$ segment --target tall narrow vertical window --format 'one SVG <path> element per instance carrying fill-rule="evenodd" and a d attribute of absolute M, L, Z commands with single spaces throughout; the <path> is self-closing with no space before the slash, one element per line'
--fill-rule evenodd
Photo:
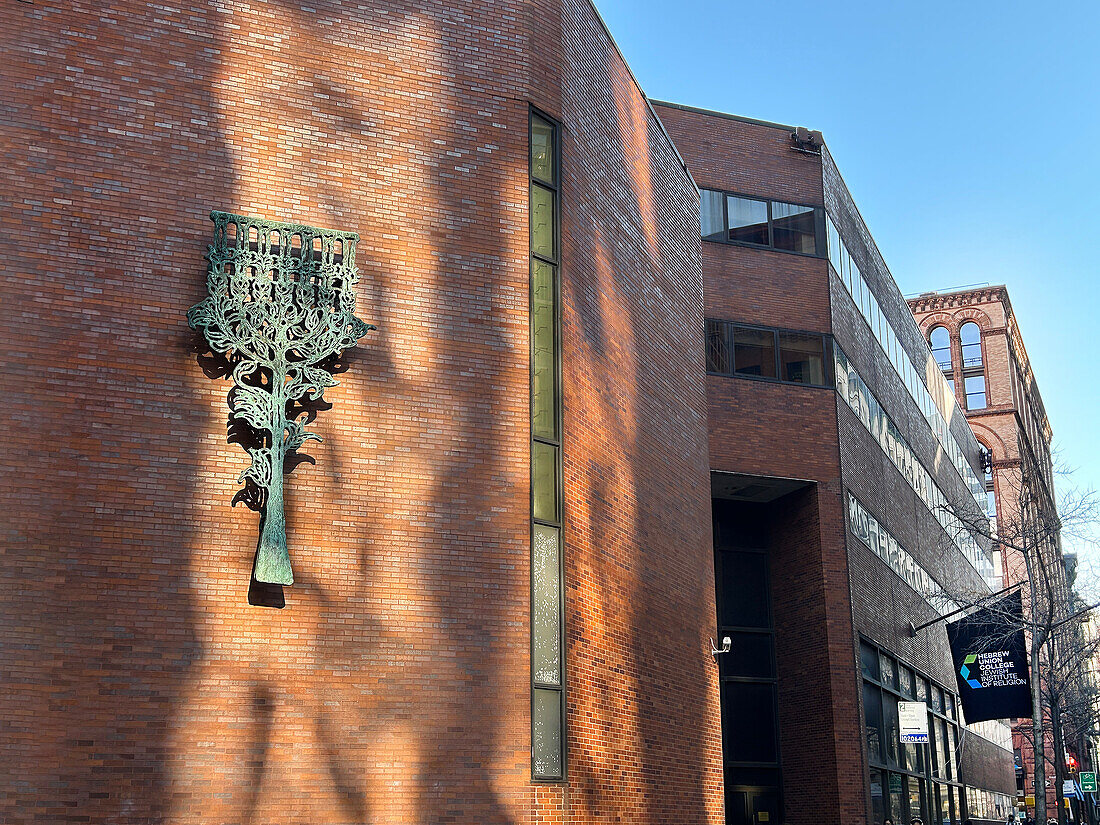
<path fill-rule="evenodd" d="M 966 408 L 970 410 L 984 409 L 987 405 L 986 398 L 986 386 L 984 374 L 969 375 L 964 378 L 964 385 L 966 401 Z"/>
<path fill-rule="evenodd" d="M 949 331 L 944 327 L 938 326 L 931 329 L 930 340 L 931 350 L 937 364 L 943 371 L 950 371 L 952 367 L 951 347 Z"/>
<path fill-rule="evenodd" d="M 559 250 L 560 246 L 558 128 L 550 120 L 532 112 L 530 119 L 530 252 L 531 443 L 531 683 L 531 762 L 534 779 L 561 780 L 565 774 L 565 714 L 564 607 L 562 525 Z"/>

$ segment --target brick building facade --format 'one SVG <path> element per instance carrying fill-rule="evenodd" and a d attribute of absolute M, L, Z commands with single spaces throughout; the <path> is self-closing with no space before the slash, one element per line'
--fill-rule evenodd
<path fill-rule="evenodd" d="M 6 453 L 4 493 L 3 648 L 0 820 L 7 822 L 336 823 L 719 822 L 721 799 L 713 615 L 697 189 L 588 1 L 426 3 L 422 2 L 77 3 L 3 3 L 5 236 L 11 238 L 2 332 L 11 430 L 28 449 Z M 296 580 L 280 597 L 248 592 L 258 515 L 229 505 L 248 456 L 226 438 L 228 381 L 207 378 L 184 312 L 203 297 L 211 208 L 358 232 L 359 317 L 378 326 L 350 354 L 313 427 L 325 438 L 287 480 L 287 527 Z M 567 753 L 565 780 L 532 780 L 529 141 L 531 106 L 560 124 L 560 353 L 562 374 Z"/>
<path fill-rule="evenodd" d="M 934 514 L 935 495 L 959 508 L 981 507 L 980 451 L 822 142 L 782 126 L 647 101 L 589 0 L 420 2 L 76 3 L 2 6 L 7 184 L 0 224 L 11 239 L 2 326 L 11 427 L 27 450 L 5 454 L 5 558 L 0 574 L 4 657 L 0 711 L 0 817 L 4 822 L 217 823 L 879 823 L 885 815 L 961 821 L 971 790 L 1000 793 L 1011 784 L 1011 755 L 978 735 L 965 750 L 942 623 L 908 634 L 942 608 L 931 585 L 950 579 L 988 589 L 987 547 L 952 542 Z M 229 505 L 248 459 L 227 423 L 226 378 L 184 315 L 203 295 L 211 209 L 358 233 L 358 316 L 379 328 L 346 354 L 312 426 L 324 439 L 287 478 L 287 524 L 296 583 L 286 589 L 250 581 L 259 514 Z M 898 746 L 897 700 L 926 701 L 935 744 L 926 754 Z M 730 651 L 711 657 L 710 638 L 730 638 Z"/>

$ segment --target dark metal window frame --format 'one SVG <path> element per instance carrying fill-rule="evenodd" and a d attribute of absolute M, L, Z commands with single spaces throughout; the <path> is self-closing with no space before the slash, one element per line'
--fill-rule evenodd
<path fill-rule="evenodd" d="M 702 236 L 703 241 L 734 246 L 768 250 L 810 258 L 824 259 L 828 257 L 824 206 L 784 200 L 756 195 L 717 189 L 701 188 L 701 191 L 721 193 L 722 197 L 722 221 L 724 238 L 720 239 Z M 774 246 L 774 221 L 772 204 L 776 202 L 813 210 L 816 253 L 809 253 L 785 249 Z M 729 239 L 728 197 L 732 197 L 763 202 L 767 206 L 768 244 L 763 244 Z"/>
<path fill-rule="evenodd" d="M 567 780 L 568 749 L 567 725 L 567 677 L 564 543 L 563 534 L 564 517 L 562 429 L 561 284 L 561 122 L 534 106 L 528 106 L 528 159 L 529 181 L 528 198 L 536 185 L 553 193 L 554 213 L 553 257 L 548 257 L 535 251 L 533 225 L 529 230 L 530 267 L 537 260 L 554 268 L 554 356 L 555 388 L 554 407 L 556 439 L 534 435 L 534 387 L 533 338 L 529 389 L 532 456 L 535 442 L 555 447 L 556 523 L 534 517 L 535 493 L 533 478 L 530 488 L 529 512 L 531 516 L 532 527 L 528 548 L 533 548 L 535 524 L 556 528 L 558 535 L 558 571 L 560 684 L 556 685 L 535 681 L 533 654 L 530 663 L 530 728 L 532 737 L 530 763 L 532 781 L 539 783 L 560 783 Z M 561 775 L 547 775 L 536 772 L 534 746 L 535 690 L 556 691 L 559 695 L 560 743 Z M 532 127 L 535 117 L 552 125 L 554 131 L 552 153 L 554 181 L 549 182 L 535 175 L 530 155 Z M 534 314 L 534 284 L 529 275 L 529 319 Z M 529 575 L 529 606 L 533 610 L 535 597 L 533 577 Z M 534 652 L 534 622 L 529 620 L 529 651 Z"/>
<path fill-rule="evenodd" d="M 832 334 L 796 329 L 770 327 L 723 319 L 707 318 L 705 324 L 719 324 L 723 326 L 725 345 L 729 360 L 730 372 L 712 371 L 707 364 L 707 374 L 726 377 L 731 377 L 767 383 L 835 390 L 836 386 L 833 371 L 833 338 Z M 822 338 L 823 380 L 822 384 L 786 380 L 781 377 L 780 335 L 786 333 Z M 733 331 L 734 327 L 758 331 L 773 333 L 774 358 L 774 369 L 777 377 L 758 376 L 736 372 L 736 358 Z"/>
<path fill-rule="evenodd" d="M 902 701 L 920 701 L 917 687 L 921 678 L 929 685 L 929 698 L 925 703 L 928 714 L 934 719 L 939 719 L 955 729 L 955 743 L 961 750 L 961 731 L 965 728 L 957 717 L 960 706 L 958 695 L 910 664 L 895 653 L 860 634 L 859 649 L 865 645 L 875 650 L 880 663 L 883 654 L 894 660 L 899 669 L 903 666 L 913 673 L 914 681 L 913 696 L 907 696 L 898 686 L 889 686 L 882 681 L 881 675 L 876 679 L 863 673 L 861 665 L 859 672 L 861 683 L 866 682 Z M 923 758 L 925 768 L 924 773 L 917 772 L 908 766 L 903 768 L 886 764 L 885 760 L 873 758 L 866 746 L 866 730 L 862 740 L 867 753 L 867 768 L 914 777 L 922 782 L 929 822 L 934 815 L 938 820 L 939 810 L 933 811 L 936 784 L 955 786 L 955 798 L 960 801 L 955 806 L 956 820 L 961 823 L 969 817 L 965 809 L 966 783 L 959 778 L 959 762 L 957 754 L 952 754 L 952 779 L 932 775 L 934 753 L 933 742 L 929 743 Z M 938 687 L 945 698 L 943 711 L 935 711 L 931 702 L 931 696 Z M 955 711 L 954 716 L 947 712 L 946 697 L 950 697 Z M 860 718 L 861 728 L 865 723 L 865 714 L 861 711 Z M 930 724 L 930 731 L 933 739 L 938 735 Z M 863 700 L 861 687 L 860 694 L 861 708 Z M 949 746 L 950 738 L 944 747 Z"/>

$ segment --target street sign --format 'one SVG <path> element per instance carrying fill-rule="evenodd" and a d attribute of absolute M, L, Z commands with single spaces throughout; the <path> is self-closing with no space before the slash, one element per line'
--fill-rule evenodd
<path fill-rule="evenodd" d="M 1081 789 L 1085 792 L 1091 792 L 1095 793 L 1097 791 L 1096 774 L 1093 772 L 1082 772 L 1080 775 Z"/>
<path fill-rule="evenodd" d="M 900 733 L 900 742 L 904 744 L 929 744 L 927 705 L 923 702 L 898 702 Z"/>

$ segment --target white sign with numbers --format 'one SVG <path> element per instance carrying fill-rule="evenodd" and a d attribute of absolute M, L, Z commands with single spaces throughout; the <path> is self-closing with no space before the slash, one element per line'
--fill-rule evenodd
<path fill-rule="evenodd" d="M 929 740 L 927 705 L 922 702 L 899 702 L 898 706 L 900 729 L 900 742 L 904 744 L 927 744 Z"/>

